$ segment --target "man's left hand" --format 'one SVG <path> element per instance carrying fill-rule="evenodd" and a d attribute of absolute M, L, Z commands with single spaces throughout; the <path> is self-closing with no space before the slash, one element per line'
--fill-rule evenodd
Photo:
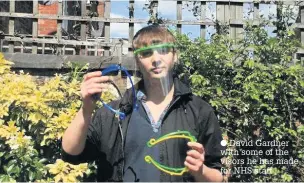
<path fill-rule="evenodd" d="M 190 173 L 194 176 L 202 176 L 203 170 L 204 161 L 205 157 L 205 153 L 203 145 L 199 143 L 195 142 L 188 142 L 187 145 L 192 149 L 187 152 L 187 156 L 185 161 L 184 163 L 187 168 L 188 168 Z"/>

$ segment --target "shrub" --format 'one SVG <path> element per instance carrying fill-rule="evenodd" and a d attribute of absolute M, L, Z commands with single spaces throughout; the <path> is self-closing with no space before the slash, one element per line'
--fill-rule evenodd
<path fill-rule="evenodd" d="M 8 181 L 12 182 L 37 181 L 57 181 L 71 182 L 85 180 L 84 175 L 88 176 L 94 172 L 94 165 L 82 164 L 76 166 L 63 162 L 60 158 L 60 140 L 65 130 L 81 106 L 81 102 L 79 93 L 80 85 L 81 72 L 87 68 L 87 66 L 81 67 L 74 67 L 73 72 L 65 76 L 61 75 L 57 75 L 40 84 L 31 76 L 22 72 L 16 73 L 11 71 L 10 67 L 13 63 L 6 61 L 2 53 L 0 53 L 0 125 L 0 182 L 4 182 Z M 107 102 L 114 99 L 110 93 L 103 93 L 102 98 Z"/>
<path fill-rule="evenodd" d="M 264 27 L 269 23 L 263 20 L 257 27 L 249 24 L 245 27 L 244 38 L 236 42 L 230 39 L 227 35 L 214 34 L 209 44 L 203 38 L 192 41 L 185 35 L 177 35 L 180 53 L 179 64 L 176 72 L 189 83 L 194 93 L 203 98 L 213 106 L 219 118 L 224 135 L 228 142 L 245 140 L 280 141 L 288 141 L 290 145 L 286 147 L 278 146 L 271 148 L 289 151 L 287 155 L 268 156 L 264 154 L 260 156 L 244 156 L 232 154 L 226 159 L 245 159 L 245 164 L 226 164 L 226 168 L 231 170 L 235 167 L 249 167 L 256 170 L 267 170 L 267 175 L 259 171 L 250 174 L 242 173 L 231 173 L 230 181 L 303 181 L 304 168 L 303 163 L 304 154 L 303 150 L 304 138 L 304 67 L 300 60 L 294 59 L 294 54 L 300 46 L 291 27 L 286 27 L 278 31 L 277 37 L 269 37 Z M 296 159 L 300 162 L 296 164 L 261 163 L 251 164 L 246 162 L 247 158 L 256 160 L 265 159 Z M 251 147 L 247 146 L 237 147 L 228 146 L 231 153 L 242 150 L 260 150 L 264 152 L 272 147 L 258 146 Z M 278 24 L 284 24 L 283 20 L 279 19 Z"/>

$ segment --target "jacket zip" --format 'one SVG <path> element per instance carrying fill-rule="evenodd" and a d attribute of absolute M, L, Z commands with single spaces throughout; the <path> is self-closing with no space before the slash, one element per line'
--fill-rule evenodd
<path fill-rule="evenodd" d="M 162 120 L 163 122 L 167 116 L 169 112 L 169 111 L 174 104 L 180 99 L 180 96 L 176 97 L 172 103 L 171 102 Z M 162 177 L 163 177 L 161 173 L 160 180 L 161 181 L 162 181 Z M 160 153 L 164 153 L 162 151 L 162 149 Z M 164 123 L 161 123 L 161 127 L 163 124 Z"/>
<path fill-rule="evenodd" d="M 176 99 L 175 97 L 175 100 L 171 103 L 166 112 L 163 118 L 163 120 L 166 118 L 170 109 L 181 97 L 179 95 Z"/>

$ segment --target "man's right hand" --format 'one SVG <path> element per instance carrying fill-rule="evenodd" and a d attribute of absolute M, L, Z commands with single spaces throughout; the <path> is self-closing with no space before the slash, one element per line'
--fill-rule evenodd
<path fill-rule="evenodd" d="M 93 99 L 93 95 L 96 94 L 100 94 L 107 89 L 108 85 L 107 82 L 110 82 L 111 80 L 109 76 L 102 76 L 102 72 L 100 71 L 94 71 L 96 72 L 91 72 L 84 75 L 84 78 L 81 84 L 81 89 L 80 93 L 82 98 L 83 104 L 82 109 L 83 107 L 83 111 L 88 115 L 91 115 L 95 107 L 96 103 L 97 102 Z"/>

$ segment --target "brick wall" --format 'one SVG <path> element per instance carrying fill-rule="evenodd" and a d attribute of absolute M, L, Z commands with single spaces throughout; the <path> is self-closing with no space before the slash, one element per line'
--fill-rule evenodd
<path fill-rule="evenodd" d="M 55 20 L 39 19 L 38 22 L 38 34 L 41 35 L 49 35 L 54 34 L 57 30 L 57 21 Z M 50 5 L 45 5 L 39 4 L 38 11 L 39 9 L 39 14 L 50 14 L 55 15 L 57 14 L 58 6 L 58 2 L 57 2 Z"/>
<path fill-rule="evenodd" d="M 104 17 L 104 2 L 101 2 L 104 0 L 97 0 L 99 1 L 99 5 L 98 5 L 97 9 L 99 16 L 100 17 Z"/>
<path fill-rule="evenodd" d="M 38 22 L 38 34 L 41 35 L 51 35 L 56 33 L 57 29 L 57 21 L 55 20 L 39 19 Z M 56 15 L 58 10 L 58 2 L 56 2 L 50 5 L 45 5 L 39 4 L 39 14 L 47 14 Z M 99 4 L 97 9 L 98 11 L 99 16 L 103 17 L 104 15 L 104 2 L 100 2 L 103 0 L 99 0 Z"/>

